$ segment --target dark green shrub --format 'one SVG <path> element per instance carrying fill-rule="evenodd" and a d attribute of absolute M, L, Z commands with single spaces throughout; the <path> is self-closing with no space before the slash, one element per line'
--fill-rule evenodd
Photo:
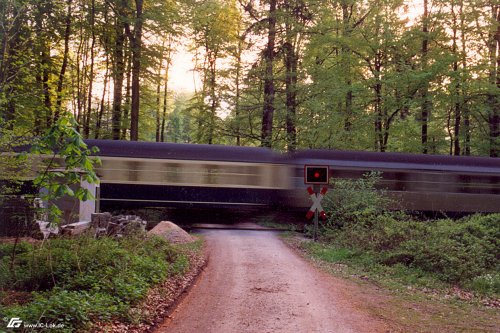
<path fill-rule="evenodd" d="M 427 221 L 427 236 L 420 238 L 414 238 L 402 243 L 398 250 L 404 253 L 412 254 L 413 258 L 411 265 L 437 274 L 445 281 L 456 283 L 467 281 L 495 269 L 500 263 L 498 255 L 498 241 L 496 237 L 500 223 L 495 226 L 490 223 L 491 217 L 477 215 L 456 221 L 450 220 Z"/>
<path fill-rule="evenodd" d="M 391 201 L 385 196 L 383 191 L 377 190 L 375 186 L 381 178 L 379 173 L 374 172 L 363 175 L 365 177 L 358 179 L 331 179 L 331 183 L 334 188 L 324 197 L 323 206 L 328 214 L 328 219 L 325 225 L 326 229 L 336 228 L 340 228 L 345 225 L 357 222 L 361 219 L 365 219 L 365 221 L 371 221 L 371 218 L 385 212 Z"/>

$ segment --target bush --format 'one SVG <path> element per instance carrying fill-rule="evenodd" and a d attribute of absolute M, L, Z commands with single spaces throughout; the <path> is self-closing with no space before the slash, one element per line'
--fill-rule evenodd
<path fill-rule="evenodd" d="M 160 282 L 169 275 L 181 273 L 187 269 L 189 264 L 186 257 L 173 248 L 167 241 L 156 237 L 144 239 L 137 236 L 120 239 L 83 237 L 74 239 L 55 239 L 40 245 L 20 246 L 16 256 L 13 275 L 10 269 L 10 254 L 13 244 L 3 244 L 0 249 L 4 256 L 0 258 L 0 290 L 19 290 L 32 291 L 35 295 L 33 301 L 27 304 L 0 309 L 2 313 L 11 314 L 28 322 L 35 323 L 39 320 L 44 323 L 64 323 L 67 330 L 84 327 L 93 319 L 107 319 L 115 314 L 126 317 L 128 308 L 144 296 L 151 285 Z"/>
<path fill-rule="evenodd" d="M 375 186 L 381 178 L 380 173 L 373 172 L 364 175 L 361 179 L 331 179 L 333 190 L 329 192 L 324 199 L 323 206 L 328 213 L 328 219 L 325 225 L 327 229 L 336 228 L 341 228 L 345 225 L 351 224 L 360 220 L 371 221 L 371 218 L 385 212 L 391 201 L 385 196 L 383 191 L 376 190 Z"/>
<path fill-rule="evenodd" d="M 496 269 L 500 264 L 500 259 L 498 255 L 498 231 L 500 227 L 500 214 L 495 214 L 488 216 L 476 215 L 468 218 L 455 221 L 447 219 L 427 222 L 427 232 L 424 237 L 411 239 L 401 244 L 397 251 L 407 253 L 413 257 L 410 263 L 413 267 L 418 267 L 426 271 L 437 273 L 443 281 L 455 283 L 465 282 Z M 490 220 L 496 216 L 498 220 L 497 227 L 488 227 Z"/>

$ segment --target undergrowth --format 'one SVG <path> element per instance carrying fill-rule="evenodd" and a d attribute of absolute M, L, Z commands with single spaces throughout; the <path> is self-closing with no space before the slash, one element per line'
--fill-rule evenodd
<path fill-rule="evenodd" d="M 72 239 L 55 239 L 39 244 L 22 243 L 17 245 L 15 256 L 12 258 L 13 244 L 0 244 L 0 291 L 6 296 L 12 291 L 28 293 L 30 301 L 23 304 L 0 304 L 0 312 L 3 318 L 17 317 L 28 323 L 63 324 L 63 329 L 49 331 L 70 332 L 87 329 L 94 320 L 106 320 L 116 317 L 127 320 L 128 309 L 146 295 L 149 288 L 169 276 L 185 272 L 189 265 L 187 257 L 165 240 L 156 237 L 146 238 L 138 236 L 132 236 L 119 239 L 83 237 Z"/>
<path fill-rule="evenodd" d="M 500 292 L 500 214 L 477 214 L 458 219 L 422 220 L 400 211 L 391 211 L 387 208 L 391 203 L 384 192 L 375 188 L 381 175 L 372 173 L 361 179 L 353 180 L 342 179 L 333 181 L 334 190 L 325 198 L 324 206 L 329 218 L 321 228 L 321 244 L 308 243 L 305 247 L 315 257 L 323 261 L 343 263 L 356 266 L 379 276 L 391 276 L 405 283 L 430 287 L 457 286 L 480 294 L 499 298 Z"/>

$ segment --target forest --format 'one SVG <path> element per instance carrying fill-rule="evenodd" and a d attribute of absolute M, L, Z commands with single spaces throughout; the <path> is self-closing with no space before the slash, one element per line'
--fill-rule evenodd
<path fill-rule="evenodd" d="M 498 0 L 124 0 L 1 0 L 0 8 L 0 130 L 18 136 L 39 136 L 62 117 L 72 116 L 76 119 L 78 132 L 85 138 L 259 146 L 269 147 L 281 151 L 315 148 L 408 152 L 430 154 L 500 156 L 500 5 Z M 192 71 L 184 76 L 172 75 L 179 59 L 178 54 L 192 64 Z M 193 80 L 193 90 L 175 89 L 175 82 Z"/>

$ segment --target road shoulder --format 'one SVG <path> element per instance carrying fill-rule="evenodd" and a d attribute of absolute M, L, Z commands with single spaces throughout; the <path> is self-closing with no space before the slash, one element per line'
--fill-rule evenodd
<path fill-rule="evenodd" d="M 167 320 L 176 307 L 189 292 L 190 289 L 195 285 L 208 262 L 208 251 L 206 245 L 202 239 L 197 241 L 201 246 L 195 244 L 194 248 L 184 245 L 184 251 L 189 261 L 189 269 L 185 274 L 172 276 L 149 290 L 149 292 L 143 300 L 129 311 L 129 321 L 115 321 L 103 323 L 96 323 L 91 332 L 124 333 L 130 332 L 139 333 L 152 332 L 166 320 Z"/>
<path fill-rule="evenodd" d="M 363 274 L 354 272 L 347 265 L 340 263 L 329 263 L 314 258 L 301 247 L 301 242 L 309 240 L 289 234 L 281 238 L 291 249 L 318 269 L 329 274 L 335 280 L 337 284 L 342 285 L 344 296 L 353 300 L 353 306 L 376 317 L 381 319 L 391 327 L 391 332 L 442 332 L 446 333 L 467 332 L 498 332 L 500 328 L 500 314 L 498 309 L 445 298 L 435 293 L 423 292 L 408 286 L 405 290 L 391 288 Z"/>

